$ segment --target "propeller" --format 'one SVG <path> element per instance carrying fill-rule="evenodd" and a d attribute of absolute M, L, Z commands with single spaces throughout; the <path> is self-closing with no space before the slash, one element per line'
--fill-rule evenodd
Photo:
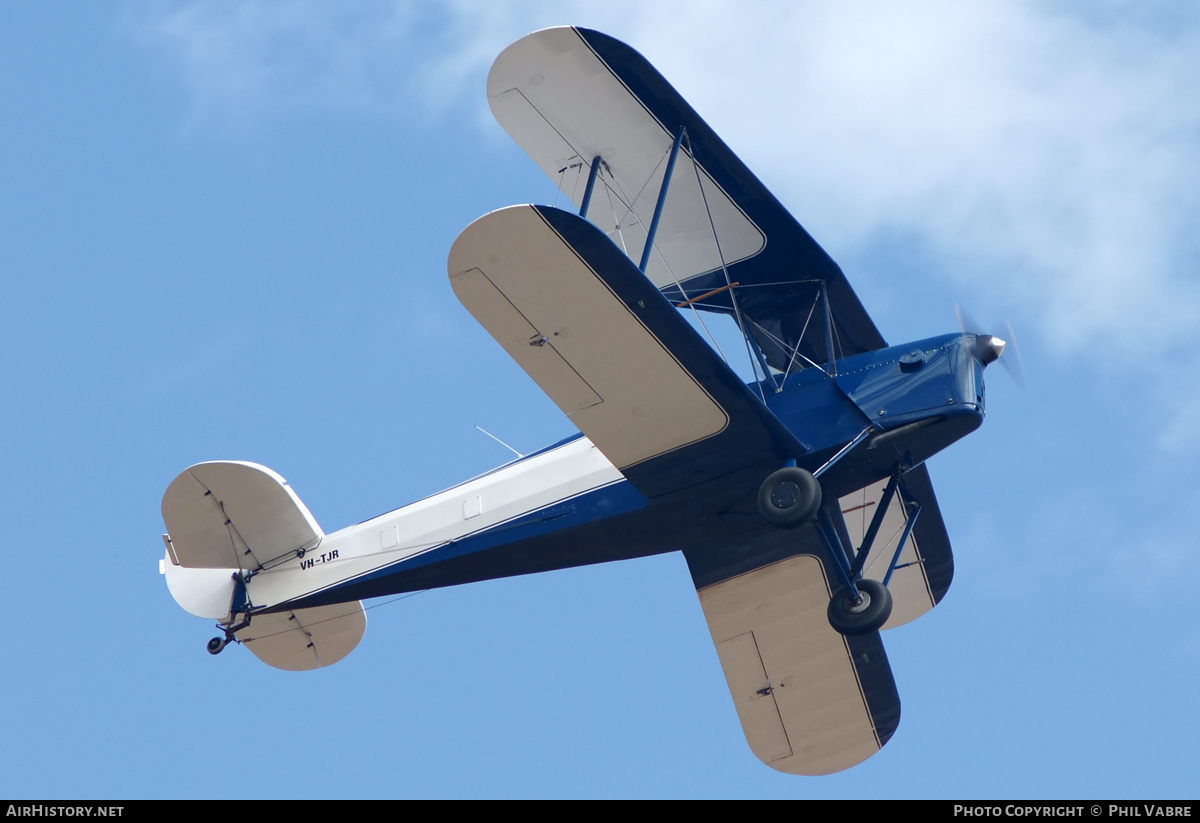
<path fill-rule="evenodd" d="M 1015 332 L 1010 322 L 1004 321 L 1008 336 L 1007 340 L 979 331 L 980 327 L 965 311 L 960 305 L 956 304 L 955 309 L 963 337 L 974 336 L 973 350 L 984 367 L 998 360 L 1012 378 L 1024 392 L 1028 393 L 1028 385 L 1022 357 L 1016 339 Z M 1000 358 L 1007 350 L 1010 355 L 1006 358 Z"/>

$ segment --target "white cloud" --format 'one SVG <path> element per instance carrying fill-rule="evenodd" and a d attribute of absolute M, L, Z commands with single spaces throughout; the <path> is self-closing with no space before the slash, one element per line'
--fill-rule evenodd
<path fill-rule="evenodd" d="M 409 4 L 386 2 L 332 4 L 298 0 L 230 4 L 198 0 L 191 2 L 129 6 L 125 24 L 139 42 L 160 57 L 179 78 L 192 99 L 188 118 L 193 126 L 235 125 L 277 118 L 283 114 L 320 109 L 378 109 L 414 92 L 409 86 L 411 67 L 421 48 L 421 31 L 428 16 Z"/>
<path fill-rule="evenodd" d="M 1194 105 L 1190 79 L 1200 72 L 1200 28 L 1192 25 L 1192 37 L 1129 28 L 1119 20 L 1084 20 L 1021 4 L 871 4 L 798 6 L 768 27 L 738 28 L 736 20 L 689 20 L 689 32 L 674 31 L 664 54 L 704 99 L 693 101 L 772 183 L 827 244 L 851 249 L 884 228 L 916 236 L 968 280 L 1003 271 L 992 291 L 1040 296 L 1040 331 L 1066 355 L 1086 351 L 1100 335 L 1132 361 L 1177 341 L 1194 327 L 1200 300 L 1186 267 L 1197 250 L 1189 235 L 1197 201 L 1191 181 L 1200 179 L 1200 109 Z M 696 49 L 707 30 L 710 47 Z M 714 43 L 713 28 L 727 39 Z"/>
<path fill-rule="evenodd" d="M 1200 319 L 1200 289 L 1192 272 L 1200 252 L 1195 230 L 1200 172 L 1200 112 L 1192 86 L 1200 71 L 1200 13 L 1187 4 L 961 2 L 755 3 L 642 3 L 482 4 L 461 0 L 429 10 L 399 2 L 323 3 L 310 1 L 225 3 L 197 0 L 167 7 L 140 7 L 135 26 L 144 42 L 169 59 L 192 96 L 192 121 L 269 119 L 311 108 L 411 112 L 415 101 L 429 114 L 454 110 L 485 122 L 478 84 L 495 54 L 519 35 L 545 25 L 572 22 L 607 30 L 645 53 L 845 265 L 876 236 L 908 237 L 933 256 L 938 271 L 981 303 L 1020 312 L 1020 330 L 1063 358 L 1078 358 L 1097 370 L 1132 369 L 1161 388 L 1180 367 L 1193 368 L 1190 338 Z M 1165 424 L 1170 431 L 1191 431 L 1181 418 Z M 1200 407 L 1199 388 L 1194 399 L 1170 408 Z"/>

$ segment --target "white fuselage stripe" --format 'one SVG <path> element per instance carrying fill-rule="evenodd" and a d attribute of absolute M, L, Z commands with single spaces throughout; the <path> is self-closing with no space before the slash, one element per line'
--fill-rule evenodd
<path fill-rule="evenodd" d="M 253 577 L 248 587 L 251 602 L 257 607 L 270 606 L 321 591 L 397 563 L 409 560 L 449 543 L 479 533 L 623 480 L 622 475 L 588 439 L 580 438 L 519 461 L 383 515 L 327 535 L 318 548 Z"/>

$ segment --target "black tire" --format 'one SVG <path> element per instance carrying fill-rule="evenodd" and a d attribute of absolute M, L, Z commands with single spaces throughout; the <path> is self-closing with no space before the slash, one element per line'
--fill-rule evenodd
<path fill-rule="evenodd" d="M 795 467 L 787 467 L 774 472 L 761 484 L 757 500 L 760 513 L 767 522 L 778 528 L 787 529 L 796 527 L 812 521 L 821 505 L 822 494 L 820 483 L 809 471 Z"/>
<path fill-rule="evenodd" d="M 868 578 L 861 578 L 855 584 L 861 596 L 861 602 L 855 602 L 844 587 L 838 590 L 829 603 L 827 614 L 830 625 L 841 634 L 851 636 L 863 635 L 876 631 L 884 625 L 891 614 L 893 602 L 890 592 L 881 582 Z"/>
<path fill-rule="evenodd" d="M 224 649 L 228 642 L 224 638 L 214 637 L 207 644 L 207 650 L 210 654 L 215 655 L 219 654 Z"/>

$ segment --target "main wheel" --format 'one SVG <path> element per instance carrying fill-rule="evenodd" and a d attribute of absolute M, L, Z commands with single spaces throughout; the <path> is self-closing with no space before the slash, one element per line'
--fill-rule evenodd
<path fill-rule="evenodd" d="M 795 467 L 787 467 L 773 473 L 761 484 L 757 500 L 760 513 L 767 522 L 778 528 L 793 528 L 812 521 L 822 503 L 822 492 L 819 482 L 809 471 Z"/>
<path fill-rule="evenodd" d="M 856 601 L 844 587 L 838 590 L 830 601 L 827 612 L 830 625 L 841 634 L 853 636 L 866 634 L 878 630 L 890 616 L 893 604 L 891 594 L 881 582 L 868 578 L 862 578 L 855 583 L 861 598 Z"/>
<path fill-rule="evenodd" d="M 207 650 L 210 654 L 215 655 L 219 654 L 224 649 L 227 644 L 227 640 L 219 637 L 213 637 L 207 644 Z"/>

